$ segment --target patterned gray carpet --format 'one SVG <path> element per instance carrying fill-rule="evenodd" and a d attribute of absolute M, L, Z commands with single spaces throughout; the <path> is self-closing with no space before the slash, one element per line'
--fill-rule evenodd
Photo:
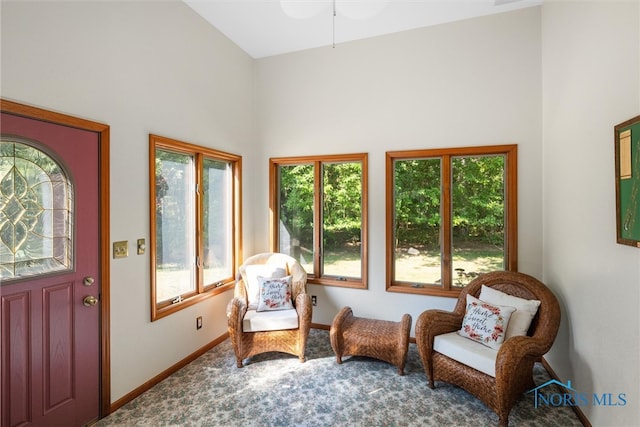
<path fill-rule="evenodd" d="M 405 426 L 496 426 L 499 418 L 481 402 L 463 390 L 444 383 L 436 383 L 436 390 L 427 388 L 425 374 L 415 344 L 410 345 L 404 376 L 398 376 L 396 368 L 384 362 L 362 357 L 345 358 L 343 365 L 337 365 L 330 345 L 328 331 L 311 329 L 306 363 L 300 363 L 296 357 L 278 353 L 267 353 L 253 357 L 245 368 L 237 369 L 229 339 L 225 341 L 175 374 L 97 423 L 99 427 L 116 426 Z M 533 394 L 527 394 L 519 400 L 510 413 L 510 426 L 581 426 L 579 419 L 569 407 L 535 408 Z M 542 365 L 536 365 L 535 380 L 539 386 L 550 379 Z"/>

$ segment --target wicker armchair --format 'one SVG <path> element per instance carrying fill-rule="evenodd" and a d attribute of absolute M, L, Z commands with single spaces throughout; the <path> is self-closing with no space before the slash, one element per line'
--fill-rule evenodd
<path fill-rule="evenodd" d="M 299 357 L 300 361 L 304 363 L 307 338 L 309 333 L 312 315 L 312 308 L 311 299 L 306 290 L 307 275 L 304 269 L 295 259 L 284 254 L 274 253 L 263 253 L 249 257 L 239 269 L 239 279 L 236 283 L 234 296 L 227 306 L 228 330 L 239 368 L 243 367 L 243 360 L 257 354 L 274 351 L 288 353 Z M 244 332 L 243 322 L 248 310 L 247 283 L 247 277 L 245 271 L 248 265 L 269 264 L 284 268 L 287 274 L 292 276 L 292 302 L 297 313 L 297 328 L 291 329 L 264 330 L 255 332 Z"/>
<path fill-rule="evenodd" d="M 434 389 L 434 380 L 442 381 L 459 386 L 480 399 L 498 415 L 500 426 L 508 426 L 508 416 L 514 402 L 526 391 L 534 387 L 533 376 L 533 365 L 551 348 L 558 330 L 561 315 L 559 305 L 553 293 L 537 279 L 522 273 L 500 271 L 484 274 L 473 280 L 460 294 L 453 313 L 440 310 L 429 310 L 422 313 L 416 321 L 416 338 L 418 350 L 427 374 L 429 387 Z M 461 363 L 433 350 L 435 336 L 456 331 L 461 328 L 466 308 L 466 295 L 479 296 L 482 284 L 505 293 L 524 299 L 541 301 L 538 311 L 532 321 L 527 336 L 514 336 L 505 340 L 497 352 L 494 377 Z M 483 348 L 482 344 L 472 343 Z"/>

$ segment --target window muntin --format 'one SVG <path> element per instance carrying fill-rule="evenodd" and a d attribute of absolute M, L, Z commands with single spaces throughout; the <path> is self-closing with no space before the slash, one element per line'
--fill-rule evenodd
<path fill-rule="evenodd" d="M 502 269 L 517 270 L 517 234 L 516 145 L 498 146 L 392 152 L 387 152 L 387 287 L 388 291 L 453 296 L 480 272 Z"/>
<path fill-rule="evenodd" d="M 10 283 L 14 279 L 71 270 L 73 266 L 73 225 L 74 191 L 72 183 L 61 165 L 47 153 L 32 145 L 16 141 L 2 140 L 0 144 L 0 278 L 3 283 Z"/>
<path fill-rule="evenodd" d="M 297 259 L 307 271 L 310 283 L 362 288 L 366 288 L 367 190 L 367 153 L 360 154 L 270 159 L 270 166 L 272 229 L 272 244 L 273 250 L 285 253 Z"/>
<path fill-rule="evenodd" d="M 152 321 L 197 302 L 206 297 L 219 293 L 234 281 L 239 255 L 239 243 L 241 239 L 240 214 L 240 191 L 241 157 L 234 155 L 150 134 L 150 157 L 151 234 L 151 287 Z"/>

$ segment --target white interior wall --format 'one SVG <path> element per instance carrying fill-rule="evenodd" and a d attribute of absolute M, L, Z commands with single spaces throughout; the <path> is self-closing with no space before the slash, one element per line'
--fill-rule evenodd
<path fill-rule="evenodd" d="M 626 393 L 627 403 L 624 407 L 588 405 L 581 408 L 593 425 L 640 426 L 640 317 L 638 313 L 640 302 L 640 249 L 616 244 L 614 151 L 613 126 L 640 114 L 640 2 L 635 1 L 596 1 L 584 2 L 545 1 L 542 8 L 544 137 L 543 149 L 544 215 L 544 278 L 560 299 L 563 317 L 559 336 L 547 359 L 563 382 L 570 380 L 575 389 L 588 395 L 611 393 L 617 398 L 619 393 Z"/>
<path fill-rule="evenodd" d="M 257 174 L 267 177 L 268 157 L 367 152 L 369 157 L 369 288 L 365 290 L 309 285 L 310 292 L 318 296 L 318 306 L 314 307 L 313 322 L 329 325 L 341 306 L 350 305 L 357 315 L 398 321 L 402 313 L 410 313 L 414 321 L 422 311 L 432 308 L 453 309 L 455 299 L 385 292 L 385 152 L 391 150 L 417 149 L 518 143 L 519 162 L 519 270 L 541 278 L 542 271 L 541 126 L 541 60 L 540 8 L 523 10 L 353 42 L 258 60 L 256 70 L 258 133 L 262 157 Z M 268 216 L 261 210 L 253 214 L 257 248 L 268 249 Z M 257 206 L 268 206 L 268 182 L 263 180 Z"/>
<path fill-rule="evenodd" d="M 113 402 L 226 332 L 225 306 L 230 292 L 151 323 L 150 318 L 149 257 L 135 255 L 135 239 L 149 238 L 148 165 L 148 134 L 153 133 L 242 155 L 246 172 L 255 160 L 249 147 L 253 142 L 252 108 L 253 94 L 253 62 L 248 56 L 181 2 L 8 2 L 2 1 L 2 97 L 8 99 L 109 124 L 111 131 L 111 240 L 129 240 L 130 257 L 111 261 L 111 385 Z M 204 328 L 196 332 L 194 318 L 203 315 Z M 251 221 L 244 221 L 245 235 L 251 235 Z"/>

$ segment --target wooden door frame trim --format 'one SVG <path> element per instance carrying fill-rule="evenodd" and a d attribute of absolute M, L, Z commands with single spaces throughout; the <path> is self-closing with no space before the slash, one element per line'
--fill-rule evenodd
<path fill-rule="evenodd" d="M 99 168 L 100 236 L 100 293 L 101 308 L 100 315 L 101 350 L 100 359 L 100 418 L 104 417 L 110 413 L 111 388 L 110 379 L 110 243 L 110 152 L 109 145 L 110 129 L 109 125 L 43 109 L 0 98 L 0 111 L 12 114 L 43 121 L 95 132 L 99 134 Z"/>

